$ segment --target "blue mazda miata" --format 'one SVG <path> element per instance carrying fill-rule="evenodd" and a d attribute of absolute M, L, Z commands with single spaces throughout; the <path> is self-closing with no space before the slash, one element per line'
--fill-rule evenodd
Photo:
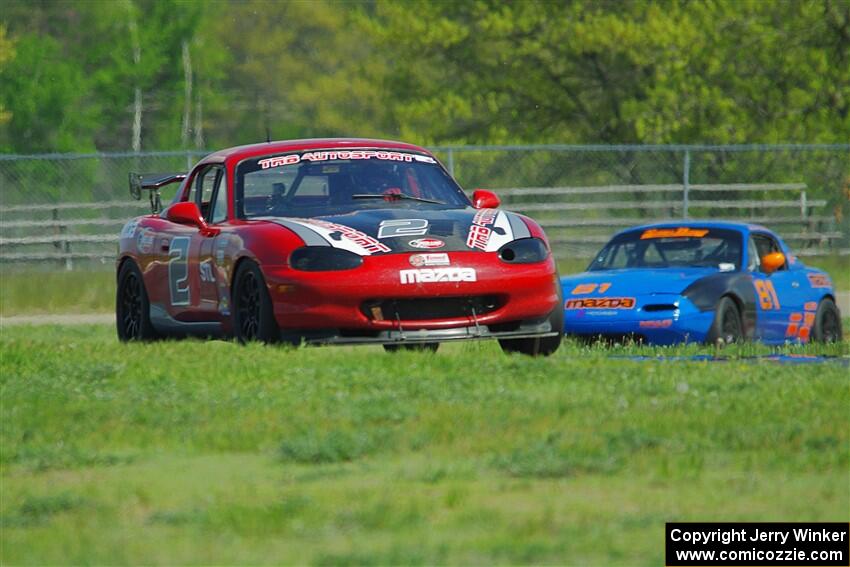
<path fill-rule="evenodd" d="M 585 272 L 561 278 L 565 311 L 564 328 L 566 334 L 591 339 L 619 340 L 626 339 L 663 345 L 685 342 L 723 344 L 755 339 L 769 344 L 816 341 L 830 342 L 842 339 L 841 317 L 830 277 L 823 271 L 805 266 L 776 234 L 762 226 L 730 222 L 688 222 L 656 223 L 627 229 L 616 234 L 594 258 Z"/>

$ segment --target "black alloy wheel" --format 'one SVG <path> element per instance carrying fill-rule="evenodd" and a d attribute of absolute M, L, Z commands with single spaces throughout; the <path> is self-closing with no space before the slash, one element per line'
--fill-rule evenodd
<path fill-rule="evenodd" d="M 820 342 L 828 343 L 841 341 L 843 336 L 840 313 L 833 300 L 829 298 L 825 298 L 820 303 L 816 312 L 814 327 L 812 333 L 813 340 Z"/>
<path fill-rule="evenodd" d="M 118 338 L 122 341 L 135 341 L 151 340 L 157 338 L 157 334 L 151 323 L 149 311 L 150 307 L 141 272 L 132 260 L 126 260 L 119 271 L 116 298 L 116 322 Z"/>
<path fill-rule="evenodd" d="M 269 343 L 277 342 L 279 338 L 279 330 L 273 314 L 273 306 L 263 277 L 257 265 L 250 261 L 245 261 L 237 271 L 233 293 L 234 305 L 234 331 L 237 339 L 243 343 L 254 341 Z"/>
<path fill-rule="evenodd" d="M 733 299 L 727 296 L 723 296 L 717 304 L 714 320 L 706 341 L 707 343 L 719 346 L 723 346 L 743 341 L 744 337 L 743 325 L 740 312 L 737 305 Z"/>

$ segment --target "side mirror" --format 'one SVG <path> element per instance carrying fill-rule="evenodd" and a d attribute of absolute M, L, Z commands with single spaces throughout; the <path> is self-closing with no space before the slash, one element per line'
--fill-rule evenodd
<path fill-rule="evenodd" d="M 498 208 L 501 203 L 499 197 L 493 192 L 486 190 L 479 189 L 474 191 L 472 201 L 474 208 L 481 209 Z"/>
<path fill-rule="evenodd" d="M 189 225 L 193 225 L 203 230 L 207 229 L 207 223 L 203 218 L 197 205 L 193 202 L 179 202 L 172 205 L 166 210 L 166 219 L 177 224 Z"/>
<path fill-rule="evenodd" d="M 779 252 L 775 252 L 766 255 L 761 258 L 761 268 L 763 272 L 770 274 L 783 267 L 786 263 L 786 259 L 783 253 Z"/>

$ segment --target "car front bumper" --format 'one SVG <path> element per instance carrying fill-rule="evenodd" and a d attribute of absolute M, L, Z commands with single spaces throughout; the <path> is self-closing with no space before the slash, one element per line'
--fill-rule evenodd
<path fill-rule="evenodd" d="M 450 263 L 446 268 L 470 268 L 475 270 L 475 281 L 402 283 L 401 271 L 415 270 L 410 261 L 411 254 L 394 254 L 366 257 L 361 267 L 350 270 L 327 272 L 310 272 L 293 270 L 287 266 L 264 268 L 276 320 L 282 331 L 336 331 L 337 342 L 391 342 L 419 340 L 423 342 L 477 338 L 501 338 L 501 333 L 519 333 L 514 339 L 546 332 L 540 325 L 559 305 L 560 287 L 552 258 L 533 264 L 505 264 L 493 253 L 469 252 L 448 252 Z"/>
<path fill-rule="evenodd" d="M 634 309 L 627 310 L 583 309 L 565 309 L 564 330 L 566 334 L 587 338 L 600 337 L 604 339 L 632 339 L 650 344 L 665 345 L 692 342 L 704 342 L 714 319 L 714 311 L 700 311 L 686 298 L 676 295 L 655 294 L 650 296 L 638 297 Z M 676 308 L 660 311 L 646 311 L 646 305 L 670 304 Z"/>

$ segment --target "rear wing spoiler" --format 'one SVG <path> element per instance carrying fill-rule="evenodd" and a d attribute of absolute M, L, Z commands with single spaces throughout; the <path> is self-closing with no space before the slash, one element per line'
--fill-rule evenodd
<path fill-rule="evenodd" d="M 161 203 L 160 190 L 163 186 L 182 181 L 187 177 L 187 173 L 159 173 L 143 174 L 130 172 L 129 175 L 129 188 L 131 196 L 136 200 L 141 200 L 142 190 L 148 190 L 152 213 L 157 214 L 162 208 Z"/>

